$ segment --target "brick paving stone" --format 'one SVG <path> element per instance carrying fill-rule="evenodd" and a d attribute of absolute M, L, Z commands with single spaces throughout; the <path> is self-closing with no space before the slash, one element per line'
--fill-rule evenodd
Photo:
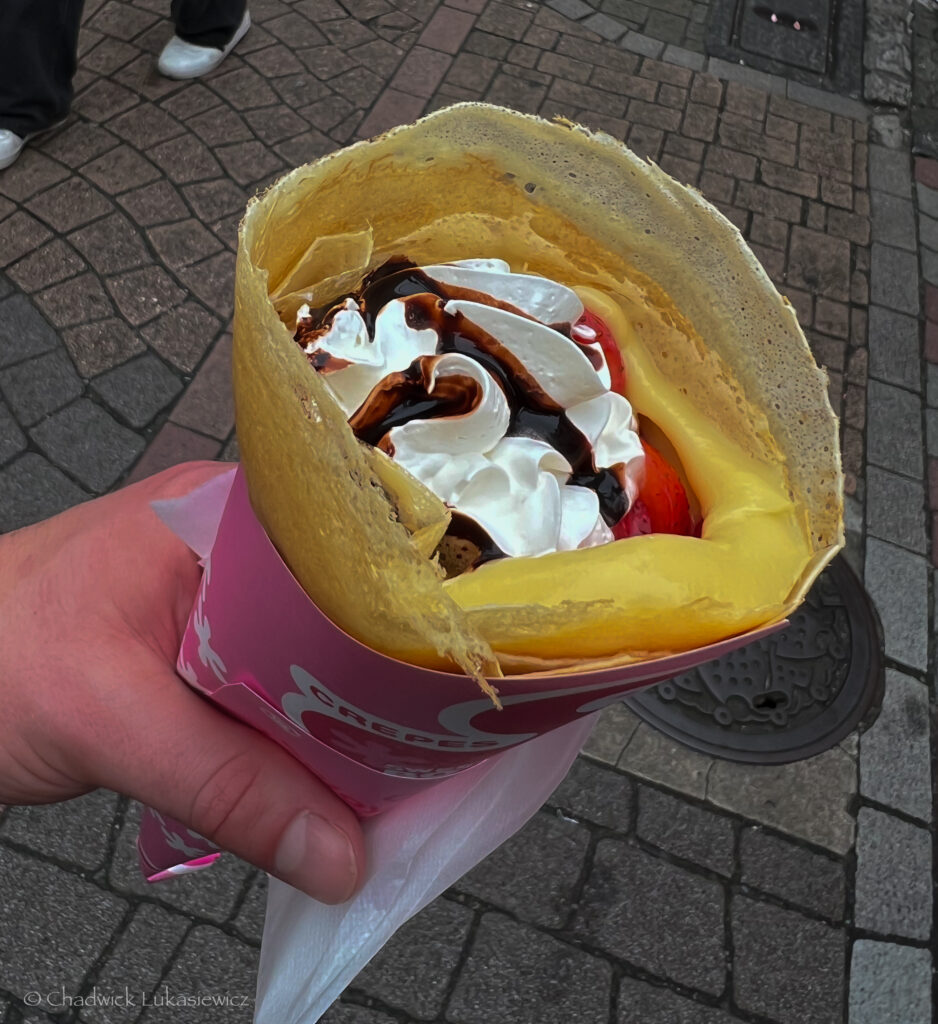
<path fill-rule="evenodd" d="M 127 910 L 127 904 L 112 893 L 106 892 L 73 874 L 0 845 L 0 918 L 4 923 L 0 936 L 0 985 L 20 998 L 28 992 L 76 994 L 82 979 L 103 950 Z"/>
<path fill-rule="evenodd" d="M 920 257 L 922 269 L 922 275 L 926 281 L 932 284 L 938 284 L 938 253 L 935 252 L 923 246 L 920 250 Z"/>
<path fill-rule="evenodd" d="M 194 217 L 187 220 L 152 228 L 148 233 L 151 243 L 165 265 L 172 269 L 178 269 L 217 253 L 222 247 L 221 243 Z"/>
<path fill-rule="evenodd" d="M 121 196 L 119 202 L 135 222 L 144 228 L 182 219 L 188 215 L 188 210 L 179 193 L 169 181 L 162 180 L 143 186 Z"/>
<path fill-rule="evenodd" d="M 172 413 L 172 420 L 181 425 L 222 440 L 228 437 L 234 425 L 234 409 L 231 376 L 231 335 L 225 335 L 217 343 Z"/>
<path fill-rule="evenodd" d="M 41 144 L 42 152 L 74 167 L 80 166 L 118 145 L 120 140 L 102 126 L 82 121 L 78 121 L 68 125 L 61 130 L 44 139 Z"/>
<path fill-rule="evenodd" d="M 192 930 L 186 938 L 178 956 L 168 973 L 153 994 L 151 1003 L 140 1018 L 142 1024 L 236 1024 L 249 1024 L 253 1020 L 257 965 L 257 955 L 254 949 L 214 928 L 203 925 Z M 224 1000 L 216 1005 L 178 1006 L 179 995 L 195 996 L 200 994 L 219 997 Z"/>
<path fill-rule="evenodd" d="M 20 423 L 25 426 L 32 426 L 48 414 L 62 407 L 82 393 L 83 386 L 65 352 L 60 349 L 18 364 L 0 372 L 0 389 L 4 394 L 10 407 Z"/>
<path fill-rule="evenodd" d="M 203 143 L 211 147 L 234 142 L 252 140 L 254 136 L 245 119 L 238 113 L 225 105 L 190 118 L 187 123 L 189 128 L 196 133 Z"/>
<path fill-rule="evenodd" d="M 605 839 L 598 843 L 590 873 L 575 913 L 574 932 L 608 952 L 638 967 L 717 996 L 723 991 L 725 980 L 723 945 L 723 887 L 716 882 L 659 859 L 627 842 Z"/>
<path fill-rule="evenodd" d="M 792 228 L 786 282 L 797 288 L 804 288 L 844 302 L 849 299 L 850 247 L 846 241 L 796 226 Z"/>
<path fill-rule="evenodd" d="M 700 1002 L 667 989 L 630 976 L 623 976 L 619 983 L 617 1024 L 734 1024 L 739 1020 L 720 1009 L 705 1005 Z"/>
<path fill-rule="evenodd" d="M 285 105 L 280 104 L 275 106 L 249 111 L 245 115 L 246 120 L 256 135 L 266 144 L 271 145 L 301 133 L 308 128 L 307 121 Z M 328 127 L 332 127 L 343 119 L 353 109 L 350 104 L 341 97 L 333 97 L 335 109 L 331 111 L 326 121 Z M 324 102 L 328 103 L 330 98 L 327 98 Z"/>
<path fill-rule="evenodd" d="M 124 143 L 102 155 L 82 167 L 82 173 L 107 194 L 116 195 L 160 178 L 160 171 L 136 150 Z M 174 146 L 173 141 L 162 146 Z M 160 147 L 151 152 L 155 155 Z"/>
<path fill-rule="evenodd" d="M 909 479 L 871 465 L 867 473 L 867 501 L 868 527 L 870 535 L 892 542 L 913 551 L 923 554 L 927 552 L 924 524 L 925 495 L 922 481 Z"/>
<path fill-rule="evenodd" d="M 523 920 L 546 927 L 562 927 L 569 912 L 570 899 L 579 879 L 589 840 L 589 832 L 577 824 L 559 819 L 544 811 L 533 817 L 521 830 L 469 872 L 456 884 L 455 888 L 513 913 Z M 548 876 L 527 872 L 524 866 L 533 863 L 550 863 L 552 868 Z"/>
<path fill-rule="evenodd" d="M 95 980 L 98 991 L 104 996 L 129 990 L 139 1008 L 143 1003 L 143 999 L 156 988 L 167 963 L 173 955 L 191 925 L 187 918 L 174 914 L 154 905 L 143 903 L 137 907 L 131 920 L 106 958 Z M 127 1013 L 119 1008 L 92 1003 L 80 1011 L 80 1020 L 89 1024 L 124 1024 L 128 1019 Z"/>
<path fill-rule="evenodd" d="M 4 464 L 26 448 L 26 438 L 13 418 L 6 403 L 0 400 L 0 465 Z"/>
<path fill-rule="evenodd" d="M 263 107 L 275 103 L 276 95 L 262 76 L 249 67 L 242 67 L 211 78 L 208 85 L 236 110 L 246 110 L 257 107 Z M 286 15 L 296 19 L 293 28 L 295 34 L 292 39 L 294 45 L 301 46 L 316 45 L 324 40 L 315 28 L 297 15 Z M 303 36 L 307 30 L 316 34 L 317 39 L 307 41 Z"/>
<path fill-rule="evenodd" d="M 733 873 L 735 840 L 731 820 L 646 786 L 638 786 L 638 814 L 636 830 L 638 837 L 664 850 L 674 856 L 697 863 L 727 877 Z"/>
<path fill-rule="evenodd" d="M 928 950 L 863 939 L 854 943 L 852 960 L 849 1007 L 849 1024 L 929 1024 L 932 1020 L 932 957 Z"/>
<path fill-rule="evenodd" d="M 218 458 L 223 461 L 234 462 L 240 461 L 240 451 L 237 437 L 233 435 L 228 441 Z"/>
<path fill-rule="evenodd" d="M 917 241 L 915 216 L 911 200 L 904 199 L 887 193 L 874 190 L 871 194 L 872 220 L 872 236 L 874 241 L 914 252 L 917 248 Z"/>
<path fill-rule="evenodd" d="M 113 274 L 139 267 L 150 262 L 151 257 L 135 227 L 125 215 L 118 213 L 113 214 L 81 228 L 69 235 L 69 240 L 84 256 L 87 261 L 101 274 Z"/>
<path fill-rule="evenodd" d="M 152 354 L 147 353 L 103 374 L 95 379 L 92 386 L 94 392 L 100 398 L 130 426 L 139 429 L 150 423 L 154 416 L 172 402 L 182 389 L 182 384 L 177 376 Z"/>
<path fill-rule="evenodd" d="M 304 66 L 294 53 L 293 49 L 278 43 L 248 55 L 245 59 L 249 65 L 266 78 L 271 78 L 280 75 L 302 72 Z M 320 48 L 316 46 L 313 51 Z"/>
<path fill-rule="evenodd" d="M 178 271 L 180 278 L 184 281 L 191 291 L 216 313 L 226 319 L 230 317 L 234 303 L 234 287 L 235 253 L 223 251 L 196 264 L 182 268 Z"/>
<path fill-rule="evenodd" d="M 225 178 L 214 181 L 193 184 L 183 187 L 183 193 L 198 218 L 210 222 L 233 213 L 242 214 L 250 194 Z"/>
<path fill-rule="evenodd" d="M 640 720 L 619 702 L 605 707 L 601 712 L 599 718 L 582 750 L 584 756 L 608 765 L 615 765 L 632 736 L 640 724 Z"/>
<path fill-rule="evenodd" d="M 96 871 L 102 867 L 108 852 L 108 839 L 117 806 L 117 796 L 107 790 L 96 790 L 83 796 L 57 804 L 13 807 L 0 826 L 0 835 L 32 850 L 73 864 L 90 871 Z"/>
<path fill-rule="evenodd" d="M 124 318 L 134 327 L 146 324 L 175 307 L 185 298 L 185 293 L 162 268 L 154 265 L 122 274 L 107 281 L 107 286 Z"/>
<path fill-rule="evenodd" d="M 620 45 L 628 51 L 651 58 L 659 58 L 663 53 L 666 43 L 635 31 L 629 31 L 620 41 Z M 649 15 L 650 20 L 655 12 Z"/>
<path fill-rule="evenodd" d="M 220 321 L 196 303 L 189 301 L 163 314 L 143 329 L 142 334 L 147 343 L 158 353 L 184 371 L 189 372 L 196 367 L 220 329 Z"/>
<path fill-rule="evenodd" d="M 171 181 L 177 184 L 183 184 L 217 177 L 221 175 L 221 167 L 209 148 L 198 139 L 190 135 L 185 135 L 161 144 L 149 151 L 154 161 Z"/>
<path fill-rule="evenodd" d="M 646 724 L 641 722 L 635 730 L 617 763 L 618 767 L 634 775 L 669 787 L 698 798 L 703 798 L 706 793 L 708 774 L 714 763 L 712 759 L 672 741 Z"/>
<path fill-rule="evenodd" d="M 734 949 L 733 984 L 735 1001 L 740 1008 L 785 1024 L 838 1024 L 843 1019 L 845 955 L 845 936 L 842 930 L 804 917 L 799 914 L 737 895 L 732 901 L 731 924 Z"/>
<path fill-rule="evenodd" d="M 11 216 L 0 222 L 0 266 L 6 266 L 16 261 L 36 248 L 52 236 L 46 227 L 28 213 L 19 210 Z"/>
<path fill-rule="evenodd" d="M 615 19 L 601 13 L 593 13 L 583 21 L 583 26 L 591 31 L 612 42 L 617 41 L 626 32 L 626 27 Z"/>
<path fill-rule="evenodd" d="M 469 52 L 500 60 L 506 57 L 511 47 L 511 41 L 496 35 L 474 29 L 469 35 L 465 44 L 465 50 Z M 558 49 L 563 53 L 564 39 L 561 39 Z M 567 45 L 576 45 L 577 40 L 571 40 Z"/>
<path fill-rule="evenodd" d="M 878 190 L 902 197 L 909 197 L 911 193 L 911 177 L 908 154 L 904 151 L 894 150 L 880 146 L 872 145 L 869 151 L 870 168 L 869 183 L 871 189 Z"/>
<path fill-rule="evenodd" d="M 630 829 L 633 803 L 633 785 L 629 779 L 619 773 L 602 768 L 583 757 L 578 757 L 563 781 L 547 801 L 566 816 L 589 821 L 624 833 Z"/>
<path fill-rule="evenodd" d="M 34 292 L 75 275 L 87 267 L 72 247 L 60 239 L 56 238 L 32 252 L 7 269 L 7 275 L 25 292 Z"/>
<path fill-rule="evenodd" d="M 142 452 L 145 443 L 138 435 L 121 426 L 107 413 L 88 399 L 81 398 L 43 421 L 30 432 L 30 436 L 49 458 L 61 468 L 75 477 L 91 490 L 101 493 L 114 484 Z"/>
<path fill-rule="evenodd" d="M 251 942 L 259 945 L 263 935 L 269 884 L 268 876 L 264 872 L 255 870 L 248 891 L 234 921 L 235 928 Z"/>
<path fill-rule="evenodd" d="M 354 989 L 359 989 L 390 1007 L 401 1010 L 418 1019 L 435 1018 L 441 1013 L 451 982 L 451 976 L 459 962 L 474 916 L 471 910 L 449 900 L 437 899 L 402 926 L 385 946 L 349 985 Z"/>
<path fill-rule="evenodd" d="M 168 421 L 160 430 L 147 447 L 143 456 L 133 469 L 125 482 L 132 483 L 186 461 L 217 458 L 220 447 L 219 442 L 172 423 Z"/>
<path fill-rule="evenodd" d="M 923 474 L 919 397 L 909 392 L 877 380 L 870 380 L 868 391 L 868 458 L 871 463 L 920 479 Z"/>
<path fill-rule="evenodd" d="M 335 149 L 335 145 L 328 137 L 317 131 L 311 130 L 279 144 L 275 147 L 277 153 L 288 166 L 297 166 L 311 162 L 323 155 Z M 357 114 L 350 124 L 349 132 L 353 131 L 357 124 Z"/>
<path fill-rule="evenodd" d="M 35 295 L 35 301 L 45 315 L 55 327 L 62 328 L 104 318 L 113 313 L 113 308 L 97 276 L 89 271 L 43 290 Z"/>
<path fill-rule="evenodd" d="M 163 109 L 151 103 L 145 103 L 109 121 L 108 128 L 139 150 L 144 150 L 181 134 L 185 129 L 176 119 Z"/>
<path fill-rule="evenodd" d="M 8 366 L 26 359 L 55 349 L 59 345 L 56 333 L 28 299 L 23 295 L 15 294 L 0 302 L 0 367 Z"/>
<path fill-rule="evenodd" d="M 321 1019 L 321 1024 L 399 1024 L 399 1018 L 393 1018 L 382 1012 L 357 1005 L 334 1003 Z"/>
<path fill-rule="evenodd" d="M 763 891 L 837 921 L 842 920 L 845 906 L 845 881 L 843 864 L 806 848 L 789 842 L 767 832 L 758 826 L 750 826 L 742 829 L 740 843 L 741 882 L 744 886 Z"/>
<path fill-rule="evenodd" d="M 452 61 L 452 57 L 447 54 L 423 47 L 415 47 L 405 58 L 390 83 L 389 87 L 414 96 L 429 99 L 443 79 Z"/>
<path fill-rule="evenodd" d="M 737 205 L 750 210 L 795 224 L 800 223 L 802 210 L 802 199 L 797 196 L 768 188 L 762 185 L 742 181 L 738 184 L 736 201 Z M 829 242 L 837 242 L 833 238 Z"/>
<path fill-rule="evenodd" d="M 0 471 L 0 532 L 8 532 L 47 518 L 87 499 L 90 495 L 75 484 L 38 454 L 27 452 Z"/>
<path fill-rule="evenodd" d="M 878 810 L 861 807 L 858 816 L 856 891 L 854 915 L 856 927 L 885 935 L 895 935 L 913 939 L 926 940 L 931 934 L 932 890 L 930 879 L 932 844 L 929 832 Z"/>
<path fill-rule="evenodd" d="M 258 182 L 275 172 L 284 169 L 284 163 L 276 154 L 272 153 L 258 140 L 228 144 L 217 147 L 215 151 L 226 171 L 237 183 L 244 186 Z"/>
<path fill-rule="evenodd" d="M 568 1024 L 572 1021 L 604 1019 L 608 1013 L 612 975 L 611 967 L 601 960 L 544 934 L 494 913 L 484 914 L 475 934 L 471 953 L 460 973 L 447 1008 L 447 1019 L 472 1024 L 489 1024 L 494 1020 L 510 1020 L 514 1024 Z"/>
<path fill-rule="evenodd" d="M 920 386 L 919 326 L 916 318 L 893 311 L 874 304 L 869 310 L 869 371 L 871 375 L 883 381 L 913 390 L 918 390 Z"/>
<path fill-rule="evenodd" d="M 60 163 L 51 159 L 32 147 L 28 147 L 12 168 L 6 169 L 0 179 L 0 193 L 12 200 L 22 202 L 69 176 L 69 171 Z"/>
<path fill-rule="evenodd" d="M 448 7 L 443 7 L 436 10 L 417 41 L 421 46 L 434 48 L 455 55 L 460 49 L 475 21 L 475 17 L 471 13 Z"/>
<path fill-rule="evenodd" d="M 158 901 L 177 911 L 213 922 L 222 923 L 229 919 L 247 878 L 254 869 L 229 853 L 223 856 L 209 870 L 176 877 L 163 884 L 155 885 L 146 882 L 140 870 L 136 847 L 136 840 L 140 818 L 140 806 L 134 802 L 127 811 L 117 841 L 114 855 L 108 867 L 108 882 L 115 891 Z"/>
<path fill-rule="evenodd" d="M 928 687 L 894 669 L 887 669 L 886 688 L 882 708 L 876 722 L 860 738 L 860 791 L 863 796 L 927 822 L 932 821 L 932 803 L 930 785 L 929 705 Z"/>
<path fill-rule="evenodd" d="M 33 213 L 59 232 L 67 232 L 113 210 L 111 202 L 96 189 L 78 177 L 72 177 L 30 200 L 28 206 Z"/>
<path fill-rule="evenodd" d="M 135 332 L 130 329 L 123 319 L 109 318 L 98 322 L 79 326 L 63 332 L 63 340 L 80 374 L 84 377 L 89 378 L 109 369 L 144 351 L 145 347 Z"/>
<path fill-rule="evenodd" d="M 845 854 L 853 842 L 854 820 L 851 808 L 856 788 L 856 762 L 838 746 L 814 757 L 783 766 L 751 766 L 716 760 L 709 774 L 706 795 L 708 801 L 721 808 L 763 823 L 788 834 L 800 837 L 839 854 Z"/>

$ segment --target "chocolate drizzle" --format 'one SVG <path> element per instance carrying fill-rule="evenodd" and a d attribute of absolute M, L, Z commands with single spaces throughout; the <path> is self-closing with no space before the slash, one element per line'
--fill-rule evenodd
<path fill-rule="evenodd" d="M 613 469 L 596 467 L 591 443 L 570 421 L 563 408 L 547 395 L 523 365 L 500 342 L 460 313 L 448 315 L 443 308 L 448 300 L 458 298 L 494 305 L 526 317 L 522 310 L 474 291 L 440 284 L 407 259 L 393 258 L 364 278 L 360 291 L 314 311 L 295 337 L 304 346 L 310 337 L 322 333 L 322 327 L 349 296 L 355 298 L 372 339 L 378 312 L 391 300 L 405 299 L 405 320 L 412 329 L 434 328 L 439 338 L 436 354 L 461 353 L 482 365 L 504 391 L 511 414 L 506 436 L 526 437 L 544 441 L 567 459 L 573 469 L 568 484 L 589 488 L 597 494 L 602 519 L 613 527 L 628 511 L 628 499 L 621 476 Z M 389 450 L 387 435 L 392 428 L 414 419 L 460 416 L 471 412 L 481 398 L 478 382 L 458 374 L 437 379 L 432 393 L 427 391 L 434 356 L 418 358 L 407 370 L 387 375 L 349 422 L 357 436 L 368 443 Z M 455 512 L 448 533 L 480 548 L 474 566 L 505 555 L 480 525 L 470 518 Z M 597 353 L 571 336 L 571 324 L 556 324 L 552 327 L 574 342 L 595 366 Z"/>

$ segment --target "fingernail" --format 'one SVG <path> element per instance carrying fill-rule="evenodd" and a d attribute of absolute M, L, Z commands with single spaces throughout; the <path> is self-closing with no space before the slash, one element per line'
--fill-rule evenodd
<path fill-rule="evenodd" d="M 289 824 L 280 840 L 275 859 L 275 871 L 278 877 L 321 902 L 332 904 L 343 902 L 351 896 L 357 881 L 357 869 L 352 844 L 344 832 L 319 815 L 304 810 Z"/>

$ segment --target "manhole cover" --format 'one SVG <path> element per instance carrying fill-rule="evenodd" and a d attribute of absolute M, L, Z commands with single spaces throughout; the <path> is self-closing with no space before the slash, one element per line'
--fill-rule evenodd
<path fill-rule="evenodd" d="M 627 698 L 623 702 L 637 715 L 663 733 L 696 750 L 728 760 L 757 764 L 780 764 L 813 756 L 837 744 L 858 726 L 868 727 L 878 713 L 885 685 L 880 622 L 871 602 L 846 560 L 839 556 L 821 575 L 785 630 Z"/>
<path fill-rule="evenodd" d="M 715 0 L 706 48 L 710 54 L 809 84 L 856 95 L 862 91 L 863 0 Z"/>

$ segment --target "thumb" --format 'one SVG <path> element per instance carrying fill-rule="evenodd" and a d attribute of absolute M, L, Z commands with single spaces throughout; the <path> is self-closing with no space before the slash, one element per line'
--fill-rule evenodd
<path fill-rule="evenodd" d="M 324 903 L 340 903 L 353 896 L 364 868 L 364 843 L 358 819 L 348 806 L 286 751 L 256 731 L 231 718 L 188 689 L 165 664 L 154 658 L 145 677 L 149 683 L 138 688 L 131 708 L 124 704 L 119 723 L 111 722 L 107 742 L 98 742 L 96 784 L 124 792 L 185 824 L 199 834 Z"/>

